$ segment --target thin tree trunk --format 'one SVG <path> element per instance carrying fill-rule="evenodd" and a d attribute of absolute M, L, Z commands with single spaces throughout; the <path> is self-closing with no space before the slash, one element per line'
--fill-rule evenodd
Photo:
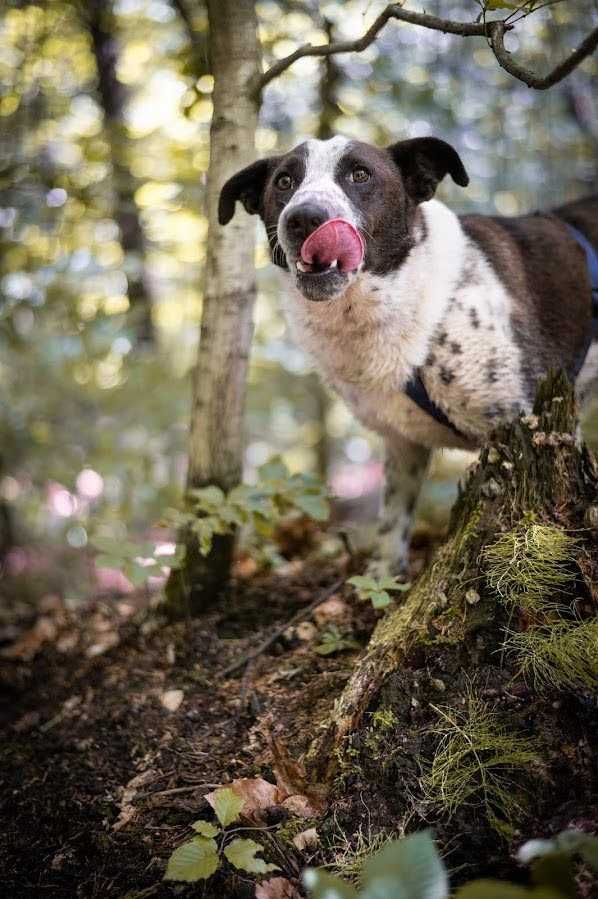
<path fill-rule="evenodd" d="M 91 0 L 88 6 L 88 22 L 96 63 L 98 82 L 98 91 L 103 110 L 105 132 L 110 146 L 114 197 L 114 216 L 119 228 L 121 245 L 126 258 L 127 293 L 130 305 L 130 317 L 139 346 L 150 343 L 155 339 L 152 318 L 152 293 L 146 265 L 146 243 L 134 197 L 136 182 L 130 170 L 127 159 L 127 140 L 125 118 L 127 95 L 126 88 L 117 78 L 118 43 L 115 31 L 115 18 L 112 0 Z"/>
<path fill-rule="evenodd" d="M 256 291 L 254 267 L 255 223 L 239 209 L 233 221 L 224 229 L 218 225 L 217 211 L 219 192 L 225 181 L 237 171 L 254 161 L 257 105 L 250 92 L 260 68 L 256 18 L 253 0 L 208 0 L 211 71 L 214 77 L 213 114 L 210 136 L 210 163 L 207 192 L 208 223 L 207 259 L 199 354 L 194 373 L 189 457 L 188 488 L 196 488 L 215 483 L 226 491 L 238 483 L 242 475 L 243 447 L 243 424 L 247 371 L 253 328 L 252 314 Z M 229 576 L 234 544 L 233 538 L 221 537 L 214 541 L 213 550 L 206 559 L 199 554 L 196 540 L 189 538 L 185 566 L 172 575 L 167 586 L 167 611 L 173 616 L 201 614 Z"/>

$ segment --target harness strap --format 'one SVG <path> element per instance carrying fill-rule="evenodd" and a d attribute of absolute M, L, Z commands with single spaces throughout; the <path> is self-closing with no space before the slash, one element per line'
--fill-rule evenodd
<path fill-rule="evenodd" d="M 429 415 L 439 423 L 450 429 L 454 434 L 463 439 L 467 439 L 463 433 L 457 429 L 445 413 L 430 397 L 421 377 L 420 370 L 416 369 L 413 375 L 405 386 L 404 391 L 407 396 L 424 412 Z"/>

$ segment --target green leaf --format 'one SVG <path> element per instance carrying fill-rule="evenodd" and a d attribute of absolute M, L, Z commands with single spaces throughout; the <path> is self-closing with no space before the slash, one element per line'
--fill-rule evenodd
<path fill-rule="evenodd" d="M 164 879 L 169 880 L 192 882 L 209 878 L 219 867 L 220 860 L 215 841 L 202 836 L 197 836 L 177 848 L 170 857 Z"/>
<path fill-rule="evenodd" d="M 263 847 L 258 843 L 250 839 L 237 838 L 227 845 L 224 850 L 224 854 L 228 861 L 238 869 L 244 870 L 249 873 L 262 874 L 277 870 L 279 870 L 278 866 L 266 862 L 262 859 L 256 857 L 256 853 L 263 851 Z"/>
<path fill-rule="evenodd" d="M 203 488 L 189 490 L 188 495 L 200 508 L 210 512 L 218 509 L 225 502 L 225 494 L 221 489 L 215 485 L 210 485 Z"/>
<path fill-rule="evenodd" d="M 192 829 L 206 838 L 211 838 L 217 836 L 221 831 L 212 823 L 202 819 L 199 819 L 191 825 Z"/>
<path fill-rule="evenodd" d="M 392 601 L 392 600 L 388 593 L 384 590 L 370 592 L 371 593 L 369 597 L 371 599 L 372 605 L 374 609 L 382 609 L 388 606 Z"/>
<path fill-rule="evenodd" d="M 140 586 L 145 583 L 150 576 L 155 572 L 155 566 L 143 566 L 133 563 L 126 565 L 125 574 L 134 586 Z"/>
<path fill-rule="evenodd" d="M 381 577 L 378 581 L 378 589 L 385 590 L 404 592 L 408 591 L 411 587 L 411 582 L 406 583 L 400 582 L 394 577 Z"/>
<path fill-rule="evenodd" d="M 328 519 L 330 515 L 330 507 L 328 502 L 325 497 L 319 495 L 309 494 L 299 494 L 294 499 L 294 503 L 296 507 L 312 518 L 318 521 L 324 521 Z"/>
<path fill-rule="evenodd" d="M 365 591 L 376 590 L 378 587 L 378 583 L 375 578 L 368 576 L 354 576 L 347 580 L 347 583 L 353 586 L 360 591 L 365 590 Z"/>
<path fill-rule="evenodd" d="M 447 899 L 449 893 L 447 873 L 429 831 L 423 831 L 387 845 L 384 849 L 366 861 L 363 870 L 363 881 L 365 885 L 361 895 L 362 899 L 441 899 Z"/>
<path fill-rule="evenodd" d="M 123 561 L 122 557 L 115 557 L 111 555 L 101 554 L 95 557 L 94 561 L 96 565 L 101 568 L 112 568 L 121 569 L 123 566 Z"/>
<path fill-rule="evenodd" d="M 212 806 L 222 826 L 225 827 L 237 820 L 244 804 L 244 800 L 231 788 L 222 788 L 215 791 L 212 795 Z"/>
<path fill-rule="evenodd" d="M 286 465 L 282 460 L 280 456 L 276 456 L 258 468 L 259 480 L 284 480 L 289 478 L 289 471 Z"/>
<path fill-rule="evenodd" d="M 530 890 L 520 886 L 499 881 L 482 879 L 471 882 L 458 890 L 452 899 L 564 899 L 563 894 L 557 891 L 544 887 L 538 887 Z"/>
<path fill-rule="evenodd" d="M 339 878 L 320 869 L 312 868 L 307 868 L 302 874 L 303 882 L 313 899 L 358 899 L 358 894 L 353 886 L 343 881 Z"/>

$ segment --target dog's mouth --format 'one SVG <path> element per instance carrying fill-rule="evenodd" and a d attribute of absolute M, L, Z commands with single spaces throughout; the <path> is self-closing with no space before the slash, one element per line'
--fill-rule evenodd
<path fill-rule="evenodd" d="M 349 222 L 343 219 L 338 218 L 328 220 L 309 235 L 301 246 L 300 255 L 295 262 L 296 275 L 301 290 L 308 299 L 319 300 L 328 299 L 341 290 L 351 274 L 358 270 L 363 260 L 365 249 L 363 240 L 358 230 Z"/>

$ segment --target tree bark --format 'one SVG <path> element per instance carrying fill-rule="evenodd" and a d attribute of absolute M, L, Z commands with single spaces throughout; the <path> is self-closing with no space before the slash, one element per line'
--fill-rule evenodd
<path fill-rule="evenodd" d="M 204 298 L 198 361 L 193 375 L 191 428 L 189 450 L 188 489 L 214 484 L 227 491 L 241 481 L 243 456 L 243 423 L 247 372 L 253 328 L 252 314 L 256 291 L 254 269 L 255 223 L 239 208 L 231 223 L 224 229 L 218 224 L 217 211 L 219 192 L 227 179 L 254 160 L 258 108 L 250 90 L 258 75 L 260 58 L 254 0 L 209 0 L 208 5 L 211 72 L 214 76 L 213 113 L 210 135 L 210 164 L 207 190 L 208 232 Z M 185 565 L 170 577 L 167 587 L 167 611 L 174 616 L 201 614 L 229 577 L 234 538 L 221 537 L 215 540 L 212 552 L 205 558 L 200 555 L 196 540 L 188 538 Z"/>
<path fill-rule="evenodd" d="M 92 0 L 88 5 L 88 26 L 93 45 L 98 81 L 98 91 L 104 115 L 104 128 L 110 148 L 114 199 L 114 216 L 119 228 L 121 246 L 126 259 L 127 293 L 130 305 L 130 318 L 138 345 L 143 346 L 152 343 L 154 339 L 154 330 L 152 320 L 152 292 L 146 264 L 146 243 L 135 199 L 136 181 L 129 168 L 127 156 L 128 139 L 126 133 L 125 112 L 127 100 L 127 90 L 117 77 L 118 53 L 118 43 L 115 31 L 115 18 L 112 0 Z"/>
<path fill-rule="evenodd" d="M 306 758 L 313 783 L 331 783 L 341 775 L 347 797 L 346 770 L 358 771 L 360 789 L 372 793 L 374 803 L 389 800 L 389 786 L 375 783 L 392 759 L 403 758 L 399 784 L 404 793 L 387 812 L 391 819 L 402 801 L 399 817 L 412 817 L 426 827 L 421 809 L 430 799 L 412 769 L 436 756 L 440 746 L 438 706 L 450 706 L 459 716 L 476 691 L 504 704 L 511 722 L 545 740 L 544 787 L 551 776 L 558 782 L 559 746 L 573 739 L 583 743 L 588 715 L 587 700 L 596 690 L 596 660 L 572 676 L 555 656 L 549 682 L 543 683 L 535 667 L 539 661 L 528 655 L 526 669 L 513 634 L 549 636 L 552 628 L 567 628 L 595 620 L 598 604 L 598 555 L 596 544 L 598 465 L 586 446 L 574 440 L 577 422 L 573 390 L 564 375 L 550 375 L 540 387 L 533 415 L 497 429 L 455 503 L 448 540 L 402 602 L 380 620 L 364 653 Z M 487 555 L 488 549 L 515 532 L 526 535 L 526 528 L 534 522 L 546 527 L 548 535 L 571 535 L 571 557 L 558 570 L 567 583 L 548 591 L 545 598 L 532 604 L 524 591 L 515 602 L 505 602 Z M 567 789 L 581 804 L 587 796 L 592 759 L 576 760 L 570 767 Z M 556 811 L 551 806 L 563 792 L 560 782 L 557 790 L 533 797 L 546 820 Z M 383 711 L 391 723 L 382 737 L 376 736 L 372 724 Z M 514 776 L 514 796 L 527 776 L 528 769 Z M 529 590 L 536 589 L 540 577 L 534 573 Z M 506 573 L 509 578 L 516 564 L 514 555 Z M 472 815 L 473 804 L 468 799 L 467 814 Z"/>

